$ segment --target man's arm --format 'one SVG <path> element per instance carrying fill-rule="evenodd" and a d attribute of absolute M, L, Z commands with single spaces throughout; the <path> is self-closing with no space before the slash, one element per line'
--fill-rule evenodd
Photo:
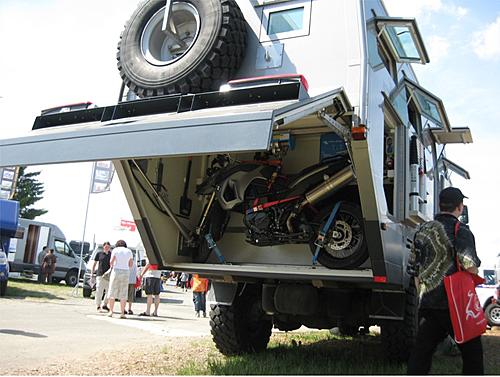
<path fill-rule="evenodd" d="M 478 268 L 481 264 L 481 260 L 477 256 L 475 244 L 475 239 L 471 231 L 465 227 L 461 227 L 457 235 L 455 245 L 459 261 L 462 266 L 466 270 L 471 273 L 478 274 Z"/>
<path fill-rule="evenodd" d="M 140 277 L 141 281 L 144 275 L 150 268 L 151 265 L 152 264 L 148 263 L 141 272 L 141 273 Z"/>
<path fill-rule="evenodd" d="M 100 252 L 96 253 L 96 255 L 94 259 L 94 262 L 92 266 L 92 270 L 91 274 L 93 275 L 95 272 L 96 266 L 99 262 L 99 253 Z"/>

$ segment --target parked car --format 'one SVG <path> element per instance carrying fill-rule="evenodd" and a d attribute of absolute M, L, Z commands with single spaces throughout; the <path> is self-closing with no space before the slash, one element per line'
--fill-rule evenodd
<path fill-rule="evenodd" d="M 8 262 L 6 253 L 1 249 L 0 250 L 0 296 L 5 296 L 8 283 L 9 271 L 9 264 Z"/>
<path fill-rule="evenodd" d="M 476 289 L 479 299 L 485 313 L 486 318 L 490 327 L 496 326 L 500 326 L 500 302 L 498 301 L 500 298 L 500 282 L 496 279 L 495 269 L 483 269 L 482 274 L 485 280 L 484 284 L 479 285 Z"/>

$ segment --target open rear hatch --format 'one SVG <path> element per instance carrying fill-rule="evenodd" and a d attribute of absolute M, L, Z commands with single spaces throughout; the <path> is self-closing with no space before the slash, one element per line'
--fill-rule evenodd
<path fill-rule="evenodd" d="M 28 136 L 12 139 L 0 140 L 1 166 L 36 165 L 90 161 L 113 160 L 124 191 L 148 254 L 166 269 L 196 271 L 226 279 L 251 277 L 252 275 L 323 281 L 328 280 L 351 280 L 373 282 L 372 270 L 368 268 L 353 270 L 334 270 L 304 262 L 298 256 L 297 245 L 288 245 L 293 251 L 289 254 L 278 246 L 263 248 L 246 245 L 241 235 L 232 235 L 221 247 L 232 250 L 233 256 L 227 265 L 213 258 L 204 264 L 192 263 L 191 258 L 182 252 L 182 235 L 172 218 L 176 218 L 184 229 L 194 229 L 202 210 L 202 202 L 195 199 L 196 180 L 184 188 L 186 171 L 204 172 L 208 157 L 223 153 L 250 153 L 269 150 L 276 142 L 292 135 L 320 134 L 334 131 L 339 134 L 349 131 L 352 107 L 343 89 L 337 89 L 312 98 L 299 99 L 300 84 L 288 83 L 277 86 L 267 86 L 260 91 L 254 88 L 208 94 L 166 97 L 123 103 L 113 106 L 38 117 L 32 133 Z M 193 208 L 188 216 L 174 206 L 173 213 L 166 213 L 158 202 L 163 200 L 171 205 L 182 197 L 194 198 Z M 164 193 L 157 196 L 145 187 L 144 180 L 137 176 L 139 171 L 154 187 L 163 185 Z M 258 253 L 264 257 L 254 259 L 246 256 Z"/>

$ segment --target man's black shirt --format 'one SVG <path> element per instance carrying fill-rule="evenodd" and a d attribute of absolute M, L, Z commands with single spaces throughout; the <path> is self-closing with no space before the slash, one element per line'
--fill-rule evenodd
<path fill-rule="evenodd" d="M 479 267 L 481 263 L 480 259 L 477 257 L 474 237 L 467 225 L 461 223 L 456 238 L 455 235 L 455 225 L 458 220 L 454 215 L 441 213 L 435 216 L 435 220 L 440 222 L 443 225 L 451 245 L 454 246 L 460 262 L 465 269 L 475 266 Z M 448 302 L 443 279 L 443 275 L 440 282 L 436 288 L 424 293 L 420 302 L 420 308 L 439 309 L 448 310 Z M 449 275 L 457 271 L 454 256 L 447 262 L 449 266 L 445 275 Z M 455 251 L 450 254 L 455 256 Z"/>
<path fill-rule="evenodd" d="M 107 271 L 111 268 L 110 267 L 111 252 L 106 253 L 102 251 L 101 251 L 96 254 L 94 261 L 99 262 L 97 272 L 97 276 L 101 276 Z"/>

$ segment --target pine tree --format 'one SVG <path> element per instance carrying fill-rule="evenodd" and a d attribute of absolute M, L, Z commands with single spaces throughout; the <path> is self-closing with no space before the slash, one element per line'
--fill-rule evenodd
<path fill-rule="evenodd" d="M 39 182 L 36 178 L 41 172 L 35 172 L 25 173 L 26 167 L 20 167 L 17 182 L 15 193 L 13 199 L 19 201 L 20 209 L 20 217 L 27 219 L 34 219 L 38 216 L 40 216 L 48 212 L 48 210 L 32 208 L 35 203 L 43 198 L 44 188 L 43 183 Z"/>

